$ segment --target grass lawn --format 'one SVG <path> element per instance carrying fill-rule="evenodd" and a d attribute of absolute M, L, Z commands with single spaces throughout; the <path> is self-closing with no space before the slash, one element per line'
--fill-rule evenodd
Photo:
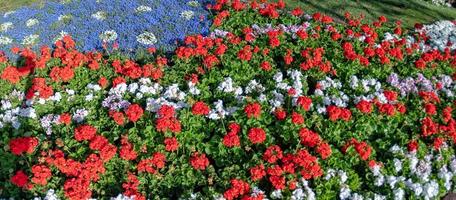
<path fill-rule="evenodd" d="M 290 8 L 298 6 L 302 7 L 308 13 L 312 13 L 316 11 L 322 12 L 330 15 L 339 20 L 343 19 L 344 11 L 348 11 L 356 15 L 362 13 L 369 19 L 375 19 L 382 14 L 392 20 L 396 20 L 400 19 L 406 27 L 410 27 L 417 23 L 429 23 L 441 19 L 456 19 L 456 9 L 438 6 L 418 0 L 285 0 Z M 21 6 L 30 5 L 34 3 L 41 3 L 45 0 L 0 0 L 0 12 L 2 12 L 16 9 Z"/>
<path fill-rule="evenodd" d="M 358 15 L 364 13 L 367 19 L 375 19 L 379 16 L 384 15 L 391 20 L 401 20 L 406 27 L 411 27 L 416 23 L 428 23 L 442 19 L 456 19 L 456 8 L 451 8 L 438 6 L 419 0 L 283 0 L 291 7 L 301 6 L 308 13 L 312 13 L 316 11 L 322 12 L 330 15 L 337 19 L 343 19 L 344 13 L 348 11 L 355 15 Z"/>

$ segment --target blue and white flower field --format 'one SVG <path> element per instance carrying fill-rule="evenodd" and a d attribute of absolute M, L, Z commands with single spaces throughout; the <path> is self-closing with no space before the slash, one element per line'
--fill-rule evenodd
<path fill-rule="evenodd" d="M 22 47 L 27 46 L 37 47 L 43 45 L 51 45 L 57 40 L 68 34 L 78 41 L 77 46 L 80 50 L 87 51 L 103 49 L 103 43 L 116 44 L 123 50 L 130 51 L 137 48 L 153 46 L 165 50 L 172 50 L 179 40 L 190 34 L 207 34 L 210 25 L 209 13 L 205 8 L 207 1 L 201 0 L 190 1 L 186 0 L 85 0 L 68 1 L 58 2 L 47 2 L 42 6 L 25 7 L 5 13 L 0 18 L 0 49 L 8 49 L 14 46 Z"/>

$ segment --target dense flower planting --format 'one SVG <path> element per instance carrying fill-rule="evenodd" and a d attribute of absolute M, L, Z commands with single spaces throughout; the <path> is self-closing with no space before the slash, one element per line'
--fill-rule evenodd
<path fill-rule="evenodd" d="M 269 3 L 218 0 L 207 8 L 213 12 L 213 29 L 208 36 L 190 35 L 168 58 L 152 50 L 146 56 L 134 61 L 117 51 L 106 54 L 99 52 L 80 52 L 75 48 L 77 43 L 68 35 L 57 41 L 54 48 L 42 47 L 38 53 L 25 48 L 11 49 L 22 58 L 17 63 L 1 55 L 0 122 L 1 131 L 0 196 L 22 198 L 42 197 L 48 199 L 62 198 L 73 199 L 103 198 L 126 199 L 271 199 L 435 199 L 455 190 L 456 160 L 454 149 L 456 138 L 456 81 L 456 55 L 447 48 L 442 51 L 419 46 L 429 44 L 425 32 L 409 32 L 401 27 L 400 22 L 392 23 L 382 16 L 370 25 L 347 13 L 345 24 L 334 23 L 332 18 L 321 13 L 307 14 L 299 8 L 287 11 L 283 2 Z"/>
<path fill-rule="evenodd" d="M 26 7 L 0 15 L 0 48 L 5 49 L 17 46 L 30 46 L 39 47 L 44 44 L 51 45 L 65 35 L 71 35 L 77 42 L 77 48 L 84 51 L 101 50 L 104 46 L 111 45 L 117 46 L 123 50 L 129 52 L 141 47 L 145 48 L 153 46 L 162 48 L 166 50 L 172 50 L 177 45 L 176 41 L 179 41 L 189 34 L 207 34 L 209 27 L 208 12 L 203 6 L 209 1 L 197 0 L 193 1 L 181 0 L 114 0 L 94 0 L 72 1 L 47 1 L 43 6 Z"/>

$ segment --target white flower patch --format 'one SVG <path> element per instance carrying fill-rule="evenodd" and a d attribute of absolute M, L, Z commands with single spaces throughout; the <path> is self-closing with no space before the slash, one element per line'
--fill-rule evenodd
<path fill-rule="evenodd" d="M 152 45 L 157 43 L 158 41 L 155 35 L 151 32 L 145 32 L 141 34 L 136 37 L 137 41 L 138 42 L 145 45 Z"/>
<path fill-rule="evenodd" d="M 30 18 L 32 19 L 28 19 L 26 22 L 26 26 L 29 27 L 35 26 L 35 25 L 39 24 L 39 20 L 34 18 Z"/>
<path fill-rule="evenodd" d="M 104 42 L 111 42 L 115 41 L 118 37 L 118 34 L 113 30 L 109 30 L 102 32 L 99 36 L 99 38 Z"/>
<path fill-rule="evenodd" d="M 439 21 L 432 24 L 426 25 L 424 26 L 422 30 L 429 38 L 427 41 L 431 48 L 433 49 L 437 49 L 441 51 L 443 51 L 447 46 L 452 50 L 456 49 L 456 26 L 453 22 L 445 20 L 441 21 Z M 452 45 L 448 46 L 448 43 L 452 43 Z"/>
<path fill-rule="evenodd" d="M 37 43 L 39 39 L 39 35 L 33 34 L 31 35 L 25 36 L 24 39 L 23 39 L 21 44 L 25 46 L 32 46 Z"/>
<path fill-rule="evenodd" d="M 200 5 L 201 4 L 197 1 L 191 1 L 187 2 L 187 5 L 193 7 L 199 7 Z"/>
<path fill-rule="evenodd" d="M 4 32 L 8 31 L 8 30 L 13 28 L 14 26 L 12 22 L 4 22 L 6 23 L 2 23 L 0 26 L 0 32 Z"/>
<path fill-rule="evenodd" d="M 14 41 L 10 38 L 5 36 L 0 36 L 0 45 L 7 45 L 12 43 Z"/>
<path fill-rule="evenodd" d="M 91 15 L 92 17 L 93 18 L 97 20 L 102 21 L 106 19 L 107 17 L 107 13 L 103 11 L 99 11 Z"/>
<path fill-rule="evenodd" d="M 140 6 L 139 6 L 134 10 L 139 13 L 144 12 L 148 12 L 152 11 L 152 8 L 148 6 L 142 5 Z"/>
<path fill-rule="evenodd" d="M 77 122 L 78 123 L 79 123 L 83 122 L 85 118 L 89 115 L 89 111 L 85 109 L 80 109 L 76 110 L 73 114 L 73 120 Z"/>
<path fill-rule="evenodd" d="M 194 16 L 194 12 L 190 10 L 185 10 L 187 11 L 182 11 L 180 14 L 181 17 L 187 20 L 191 20 Z"/>

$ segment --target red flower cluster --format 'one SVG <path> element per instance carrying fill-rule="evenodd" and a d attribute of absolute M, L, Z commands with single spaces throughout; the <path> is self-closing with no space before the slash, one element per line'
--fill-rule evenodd
<path fill-rule="evenodd" d="M 256 144 L 263 143 L 266 139 L 266 133 L 263 129 L 258 127 L 253 127 L 255 128 L 250 128 L 248 132 L 248 137 L 250 141 L 254 144 Z"/>
<path fill-rule="evenodd" d="M 128 137 L 126 136 L 122 136 L 121 141 L 121 146 L 119 154 L 122 159 L 129 160 L 134 160 L 137 158 L 137 154 L 134 149 L 134 146 L 128 141 Z"/>
<path fill-rule="evenodd" d="M 298 96 L 297 103 L 296 101 L 297 105 L 298 105 L 306 111 L 309 111 L 312 104 L 312 99 L 309 97 L 304 96 L 300 96 L 299 98 Z"/>
<path fill-rule="evenodd" d="M 248 183 L 243 181 L 243 180 L 238 179 L 234 179 L 232 180 L 231 181 L 231 188 L 224 192 L 223 196 L 228 200 L 232 200 L 242 196 L 246 194 L 250 191 L 250 187 Z"/>
<path fill-rule="evenodd" d="M 32 99 L 35 95 L 35 92 L 38 92 L 40 98 L 46 99 L 53 95 L 53 89 L 52 87 L 47 85 L 46 82 L 45 78 L 34 78 L 32 81 L 32 85 L 29 89 L 26 94 L 26 98 L 28 99 Z"/>
<path fill-rule="evenodd" d="M 210 111 L 210 109 L 208 105 L 201 101 L 199 101 L 194 104 L 193 103 L 192 109 L 192 113 L 195 115 L 208 115 Z"/>
<path fill-rule="evenodd" d="M 34 165 L 32 168 L 33 178 L 31 179 L 33 183 L 40 185 L 46 185 L 49 178 L 52 176 L 51 171 L 47 166 L 43 165 Z"/>
<path fill-rule="evenodd" d="M 164 168 L 166 160 L 166 159 L 165 155 L 159 152 L 157 152 L 153 154 L 152 158 L 144 159 L 139 162 L 137 166 L 138 170 L 138 172 L 146 172 L 154 174 L 158 169 Z"/>
<path fill-rule="evenodd" d="M 15 175 L 11 177 L 11 182 L 15 185 L 19 187 L 26 187 L 28 184 L 28 176 L 21 170 L 20 170 L 16 172 Z"/>
<path fill-rule="evenodd" d="M 245 106 L 244 111 L 246 114 L 248 118 L 259 118 L 261 114 L 261 105 L 258 103 L 250 103 Z"/>
<path fill-rule="evenodd" d="M 127 196 L 135 196 L 135 200 L 145 200 L 145 197 L 138 191 L 138 187 L 140 183 L 138 178 L 133 174 L 129 173 L 128 175 L 127 182 L 126 182 L 122 184 L 122 188 L 124 189 L 124 193 L 123 194 Z"/>
<path fill-rule="evenodd" d="M 74 136 L 77 141 L 91 140 L 96 134 L 97 129 L 94 127 L 90 125 L 81 125 L 74 129 Z"/>
<path fill-rule="evenodd" d="M 15 84 L 19 82 L 22 76 L 16 67 L 12 66 L 7 66 L 3 71 L 1 75 L 1 79 L 6 80 L 13 84 Z"/>
<path fill-rule="evenodd" d="M 331 105 L 327 107 L 327 111 L 329 116 L 329 118 L 331 121 L 335 121 L 339 119 L 343 119 L 345 121 L 349 121 L 351 118 L 351 112 L 350 110 L 346 108 L 342 108 L 332 105 Z"/>
<path fill-rule="evenodd" d="M 280 147 L 276 145 L 272 145 L 267 148 L 263 155 L 263 159 L 269 163 L 274 163 L 278 160 L 282 159 L 283 156 L 282 151 Z"/>
<path fill-rule="evenodd" d="M 228 147 L 235 147 L 240 146 L 240 139 L 238 135 L 239 132 L 241 128 L 240 125 L 239 125 L 235 123 L 231 123 L 229 126 L 230 131 L 224 136 L 223 140 L 223 144 Z"/>
<path fill-rule="evenodd" d="M 181 130 L 181 124 L 179 120 L 174 116 L 175 112 L 174 107 L 166 105 L 164 105 L 159 109 L 158 113 L 158 117 L 159 116 L 156 121 L 156 128 L 159 132 L 163 132 L 170 131 L 174 133 L 179 133 Z"/>
<path fill-rule="evenodd" d="M 165 150 L 168 151 L 172 152 L 177 150 L 179 148 L 179 144 L 176 138 L 174 137 L 170 138 L 166 138 L 164 141 L 165 145 Z"/>
<path fill-rule="evenodd" d="M 301 141 L 302 144 L 308 147 L 310 147 L 312 148 L 318 145 L 321 141 L 320 136 L 316 133 L 311 130 L 305 128 L 301 128 L 303 129 L 300 129 L 299 134 Z"/>
<path fill-rule="evenodd" d="M 355 146 L 354 147 L 356 151 L 360 156 L 362 160 L 366 160 L 370 157 L 372 149 L 371 148 L 366 142 L 360 142 L 357 140 L 353 138 L 343 146 L 342 151 L 344 153 L 346 153 L 347 149 L 351 146 Z"/>
<path fill-rule="evenodd" d="M 205 154 L 201 154 L 197 152 L 194 152 L 190 159 L 190 163 L 193 168 L 197 170 L 205 170 L 208 165 L 209 165 L 209 161 Z"/>
<path fill-rule="evenodd" d="M 372 104 L 368 101 L 364 100 L 362 100 L 356 104 L 356 108 L 363 113 L 368 114 L 372 112 L 373 108 Z"/>
<path fill-rule="evenodd" d="M 299 125 L 304 123 L 304 117 L 300 114 L 296 112 L 293 112 L 291 116 L 292 120 L 292 123 L 295 124 Z"/>
<path fill-rule="evenodd" d="M 144 111 L 143 110 L 141 106 L 137 104 L 131 104 L 126 111 L 126 115 L 129 119 L 130 121 L 135 122 L 139 120 L 142 116 Z"/>
<path fill-rule="evenodd" d="M 9 145 L 11 152 L 15 155 L 20 155 L 24 153 L 24 152 L 29 153 L 33 153 L 35 149 L 35 148 L 38 144 L 38 139 L 34 137 L 20 137 L 22 138 L 17 138 L 10 140 Z"/>

